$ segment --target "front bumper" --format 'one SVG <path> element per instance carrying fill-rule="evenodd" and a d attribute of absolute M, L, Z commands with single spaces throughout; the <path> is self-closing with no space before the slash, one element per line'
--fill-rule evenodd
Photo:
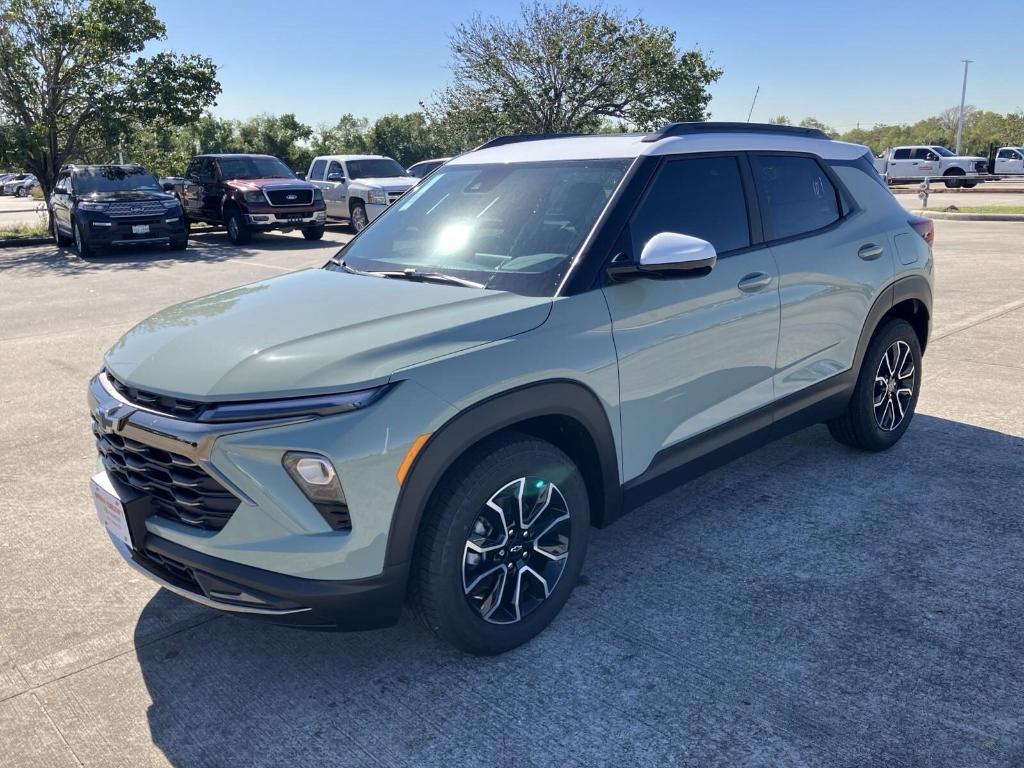
<path fill-rule="evenodd" d="M 181 212 L 171 210 L 167 215 L 143 217 L 116 218 L 99 215 L 91 215 L 81 212 L 76 214 L 85 227 L 87 243 L 97 247 L 104 247 L 167 244 L 187 238 L 187 229 Z"/>
<path fill-rule="evenodd" d="M 296 213 L 268 212 L 254 212 L 245 214 L 245 222 L 250 228 L 271 230 L 301 228 L 324 225 L 326 221 L 326 210 L 304 211 Z"/>

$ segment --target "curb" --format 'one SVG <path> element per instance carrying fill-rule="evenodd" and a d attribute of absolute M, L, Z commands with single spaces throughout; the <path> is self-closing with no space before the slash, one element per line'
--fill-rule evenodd
<path fill-rule="evenodd" d="M 0 238 L 0 248 L 50 244 L 54 242 L 51 235 L 46 237 L 22 238 Z"/>
<path fill-rule="evenodd" d="M 980 221 L 1015 222 L 1024 222 L 1024 214 L 973 213 L 960 213 L 934 210 L 930 209 L 915 209 L 910 212 L 933 219 L 946 220 Z"/>

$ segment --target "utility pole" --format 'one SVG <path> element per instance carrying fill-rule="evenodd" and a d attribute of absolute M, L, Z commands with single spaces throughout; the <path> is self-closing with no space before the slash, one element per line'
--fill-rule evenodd
<path fill-rule="evenodd" d="M 956 137 L 956 145 L 955 152 L 958 157 L 961 153 L 962 136 L 964 121 L 964 117 L 965 101 L 967 78 L 969 64 L 974 62 L 971 60 L 965 59 L 961 61 L 964 63 L 963 83 Z"/>
<path fill-rule="evenodd" d="M 749 124 L 751 117 L 752 113 L 759 91 L 759 84 L 755 91 L 755 92 L 750 109 L 748 113 L 747 121 Z"/>

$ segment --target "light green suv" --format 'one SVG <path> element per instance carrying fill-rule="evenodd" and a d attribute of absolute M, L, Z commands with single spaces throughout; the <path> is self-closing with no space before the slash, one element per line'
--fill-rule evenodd
<path fill-rule="evenodd" d="M 325 265 L 180 304 L 139 323 L 112 348 L 88 392 L 100 458 L 91 486 L 100 517 L 125 560 L 173 592 L 210 607 L 296 625 L 353 629 L 387 626 L 410 601 L 430 629 L 465 651 L 500 653 L 527 641 L 549 623 L 567 601 L 583 565 L 590 526 L 603 526 L 662 491 L 794 429 L 825 421 L 839 441 L 868 450 L 888 449 L 908 428 L 917 400 L 931 314 L 932 222 L 907 215 L 881 182 L 867 148 L 831 141 L 815 130 L 727 123 L 676 123 L 648 135 L 504 137 L 454 159 L 400 199 Z"/>

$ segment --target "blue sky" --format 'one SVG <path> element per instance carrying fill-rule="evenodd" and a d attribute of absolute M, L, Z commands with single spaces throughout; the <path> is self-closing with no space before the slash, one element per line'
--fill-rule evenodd
<path fill-rule="evenodd" d="M 1024 110 L 1024 15 L 1019 4 L 1010 0 L 971 2 L 759 2 L 651 0 L 645 3 L 619 2 L 613 5 L 675 30 L 680 47 L 701 47 L 725 73 L 712 90 L 711 117 L 721 120 L 745 120 L 756 86 L 761 88 L 752 119 L 763 121 L 781 112 L 796 120 L 812 115 L 842 130 L 882 122 L 911 122 L 959 103 L 963 58 L 973 59 L 968 84 L 968 103 L 997 112 Z M 152 47 L 207 54 L 218 64 L 223 93 L 214 112 L 222 117 L 245 118 L 261 112 L 293 112 L 306 123 L 334 122 L 344 112 L 375 118 L 387 112 L 410 112 L 448 80 L 448 37 L 454 26 L 484 6 L 487 14 L 512 17 L 518 14 L 519 2 L 474 3 L 462 0 L 405 3 L 326 0 L 217 2 L 190 0 L 154 0 L 168 31 L 168 39 Z"/>

